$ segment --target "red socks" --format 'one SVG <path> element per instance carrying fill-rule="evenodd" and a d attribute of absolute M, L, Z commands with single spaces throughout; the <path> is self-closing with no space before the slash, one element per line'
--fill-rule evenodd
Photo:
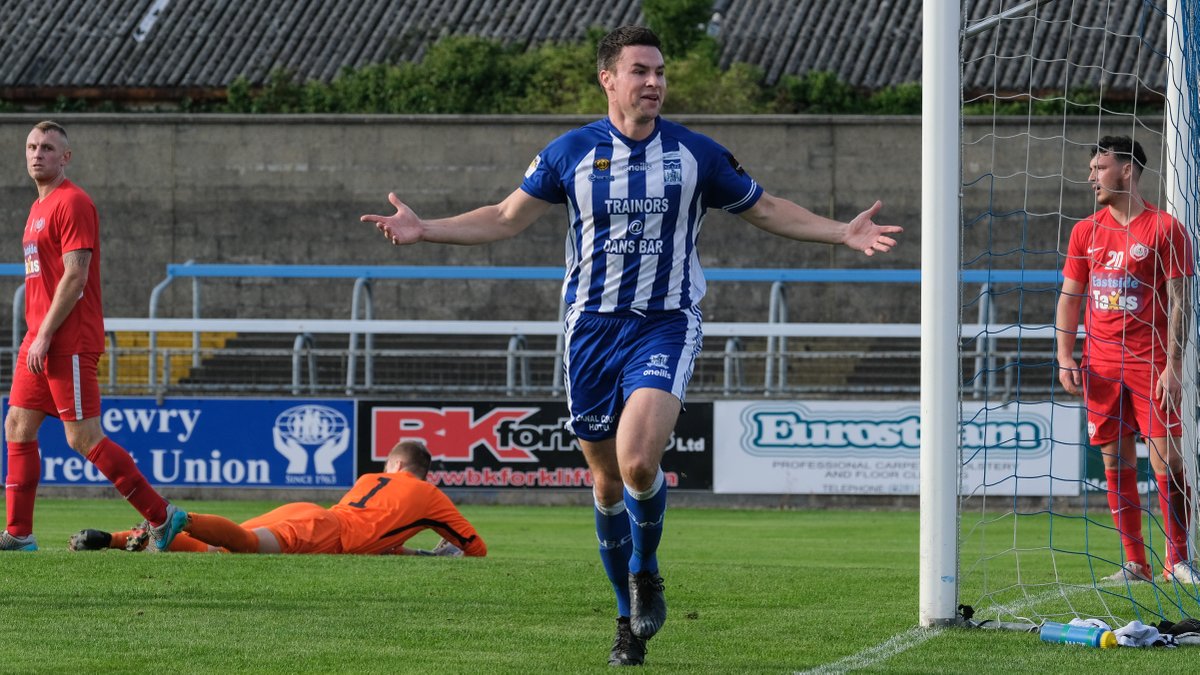
<path fill-rule="evenodd" d="M 166 518 L 166 500 L 157 493 L 140 471 L 128 452 L 106 437 L 89 452 L 87 457 L 113 484 L 124 498 L 147 520 L 154 526 L 162 524 Z"/>
<path fill-rule="evenodd" d="M 1164 523 L 1164 529 L 1167 541 L 1166 550 L 1166 565 L 1168 569 L 1179 562 L 1188 560 L 1188 523 L 1189 513 L 1187 493 L 1183 472 L 1172 475 L 1156 475 L 1159 503 Z"/>
<path fill-rule="evenodd" d="M 23 537 L 32 533 L 33 514 L 37 488 L 40 480 L 40 456 L 37 442 L 11 442 L 7 442 L 7 469 L 6 486 L 7 530 L 11 536 Z"/>
<path fill-rule="evenodd" d="M 1117 470 L 1104 470 L 1108 486 L 1107 497 L 1114 523 L 1120 535 L 1125 552 L 1126 559 L 1146 566 L 1146 554 L 1141 532 L 1142 522 L 1142 514 L 1137 484 L 1137 471 L 1131 467 Z"/>

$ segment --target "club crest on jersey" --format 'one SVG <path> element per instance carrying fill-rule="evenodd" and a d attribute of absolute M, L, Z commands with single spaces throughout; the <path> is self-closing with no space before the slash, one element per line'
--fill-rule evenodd
<path fill-rule="evenodd" d="M 1129 254 L 1131 258 L 1137 261 L 1140 261 L 1146 258 L 1150 251 L 1148 247 L 1140 243 L 1135 243 L 1129 250 Z"/>
<path fill-rule="evenodd" d="M 606 171 L 610 169 L 611 163 L 609 159 L 602 158 L 596 159 L 593 163 L 593 169 L 597 171 Z"/>
<path fill-rule="evenodd" d="M 663 153 L 663 179 L 664 185 L 681 185 L 683 181 L 682 170 L 682 162 L 681 153 L 677 150 Z"/>
<path fill-rule="evenodd" d="M 37 218 L 31 225 L 33 231 L 38 232 L 42 231 L 45 226 L 45 218 Z"/>

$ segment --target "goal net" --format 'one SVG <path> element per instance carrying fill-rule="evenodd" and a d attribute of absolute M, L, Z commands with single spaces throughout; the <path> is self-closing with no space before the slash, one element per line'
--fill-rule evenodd
<path fill-rule="evenodd" d="M 1195 556 L 1197 421 L 1196 299 L 1190 285 L 1182 382 L 1180 472 L 1164 472 L 1180 487 L 1177 497 L 1156 478 L 1137 412 L 1155 404 L 1131 394 L 1106 407 L 1098 400 L 1118 379 L 1139 379 L 1138 331 L 1164 329 L 1169 312 L 1139 311 L 1138 304 L 1162 302 L 1167 267 L 1194 265 L 1200 192 L 1196 94 L 1200 76 L 1200 0 L 966 0 L 961 4 L 961 189 L 960 322 L 958 603 L 971 607 L 975 624 L 1015 628 L 1078 617 L 1103 619 L 1116 628 L 1135 620 L 1148 624 L 1200 615 L 1200 588 L 1190 579 L 1163 576 L 1177 558 L 1189 560 Z M 1087 338 L 1099 352 L 1130 355 L 1116 373 L 1093 378 L 1093 418 L 1112 414 L 1112 424 L 1100 426 L 1135 438 L 1136 463 L 1117 465 L 1134 473 L 1107 473 L 1100 446 L 1091 444 L 1084 398 L 1068 393 L 1060 382 L 1055 349 L 1065 335 L 1055 328 L 1056 311 L 1064 293 L 1062 271 L 1075 250 L 1069 248 L 1072 230 L 1114 201 L 1111 193 L 1093 190 L 1089 167 L 1098 142 L 1109 136 L 1127 136 L 1143 147 L 1148 158 L 1137 185 L 1144 200 L 1178 219 L 1186 233 L 1176 242 L 1162 238 L 1157 249 L 1130 225 L 1123 231 L 1128 248 L 1088 246 L 1087 281 L 1076 299 L 1081 308 L 1125 321 L 1116 343 L 1085 337 L 1083 312 L 1073 358 L 1080 359 Z M 1153 582 L 1113 579 L 1142 547 Z M 1186 551 L 1168 556 L 1173 520 L 1186 530 Z M 1117 485 L 1112 476 L 1136 475 L 1136 489 Z M 1162 258 L 1151 275 L 1134 258 Z M 1124 546 L 1135 533 L 1140 523 L 1140 544 Z M 1174 500 L 1163 511 L 1159 492 Z"/>

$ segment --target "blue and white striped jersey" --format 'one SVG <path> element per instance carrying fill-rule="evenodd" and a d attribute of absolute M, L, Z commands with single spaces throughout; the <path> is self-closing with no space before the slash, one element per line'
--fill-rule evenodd
<path fill-rule="evenodd" d="M 651 136 L 637 143 L 622 135 L 606 118 L 567 133 L 551 142 L 531 163 L 520 188 L 533 197 L 552 203 L 567 203 L 570 224 L 566 244 L 566 271 L 562 296 L 568 306 L 588 312 L 658 311 L 694 307 L 705 293 L 706 285 L 695 246 L 706 209 L 715 207 L 737 214 L 753 206 L 762 195 L 762 188 L 742 170 L 729 151 L 711 139 L 660 117 Z"/>

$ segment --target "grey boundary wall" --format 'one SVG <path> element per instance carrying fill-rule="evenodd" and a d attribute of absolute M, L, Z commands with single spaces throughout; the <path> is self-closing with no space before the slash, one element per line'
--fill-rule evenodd
<path fill-rule="evenodd" d="M 0 261 L 20 262 L 19 231 L 35 193 L 18 152 L 32 124 L 48 116 L 68 127 L 74 155 L 67 174 L 92 195 L 101 213 L 106 314 L 112 317 L 146 317 L 151 290 L 164 276 L 168 262 L 408 265 L 562 265 L 566 209 L 556 208 L 515 239 L 483 247 L 423 246 L 396 250 L 358 216 L 392 211 L 385 195 L 393 190 L 422 216 L 446 216 L 500 200 L 517 187 L 530 160 L 551 138 L 595 118 L 570 116 L 337 116 L 129 114 L 0 115 L 0 137 L 10 149 L 0 167 L 0 215 L 12 234 L 0 246 Z M 701 259 L 707 267 L 858 268 L 918 268 L 920 263 L 920 119 L 911 117 L 691 116 L 675 118 L 723 143 L 768 191 L 794 200 L 820 214 L 845 220 L 881 198 L 885 206 L 876 221 L 908 228 L 894 254 L 871 260 L 841 247 L 785 242 L 719 210 L 708 213 L 701 236 Z M 996 250 L 1018 245 L 1045 252 L 1036 265 L 1053 268 L 1072 221 L 1093 211 L 1086 179 L 1087 151 L 1063 144 L 1061 134 L 1084 144 L 1097 136 L 1096 119 L 1000 120 L 997 136 L 1030 133 L 1051 140 L 1030 142 L 1027 136 L 967 146 L 963 169 L 972 176 L 996 157 L 997 177 L 964 188 L 968 214 L 986 210 L 989 199 L 998 213 L 1022 209 L 1053 214 L 1031 220 L 997 218 L 995 229 L 976 223 L 964 229 L 967 250 L 991 237 Z M 375 284 L 375 317 L 399 319 L 553 319 L 559 285 L 552 282 L 396 281 Z M 352 286 L 349 281 L 246 279 L 204 282 L 204 316 L 348 318 Z M 918 322 L 919 311 L 916 286 L 811 285 L 789 289 L 789 319 L 818 322 Z M 718 321 L 766 320 L 768 285 L 713 283 L 703 305 L 707 318 Z M 190 316 L 190 285 L 178 282 L 166 293 L 163 316 Z M 994 120 L 968 120 L 965 136 L 989 134 Z M 1047 175 L 1064 170 L 1079 185 L 1024 175 Z M 0 310 L 9 316 L 11 293 L 0 289 Z"/>

